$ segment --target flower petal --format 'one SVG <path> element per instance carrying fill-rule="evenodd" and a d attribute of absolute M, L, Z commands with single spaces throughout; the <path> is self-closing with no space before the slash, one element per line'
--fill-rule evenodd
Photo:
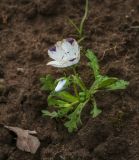
<path fill-rule="evenodd" d="M 74 41 L 74 43 L 72 45 L 74 51 L 77 57 L 79 56 L 80 58 L 80 48 L 77 42 L 78 41 Z"/>
<path fill-rule="evenodd" d="M 66 52 L 66 57 L 68 60 L 72 58 L 70 57 L 74 58 L 78 56 L 79 56 L 80 52 L 80 49 L 78 44 L 76 40 L 72 38 L 67 38 L 69 39 L 64 39 L 62 45 L 63 50 Z"/>
<path fill-rule="evenodd" d="M 78 44 L 76 40 L 72 38 L 67 38 L 66 41 L 70 43 L 72 45 L 72 49 L 73 49 L 75 55 L 78 56 L 80 53 L 80 49 Z"/>
<path fill-rule="evenodd" d="M 63 68 L 62 64 L 60 62 L 56 61 L 51 61 L 46 64 L 49 65 L 60 68 Z"/>
<path fill-rule="evenodd" d="M 71 38 L 67 38 L 66 41 L 67 41 L 72 45 L 75 40 L 76 39 Z"/>
<path fill-rule="evenodd" d="M 55 46 L 54 46 L 49 49 L 48 50 L 48 54 L 50 57 L 51 58 L 57 61 L 60 61 L 62 58 L 64 54 L 64 51 L 61 46 L 61 42 L 59 42 L 61 41 L 57 42 Z"/>
<path fill-rule="evenodd" d="M 70 66 L 75 64 L 79 62 L 80 58 L 80 49 L 78 44 L 76 40 L 72 38 L 68 38 L 66 39 L 61 40 L 63 41 L 58 41 L 54 47 L 53 47 L 48 50 L 48 53 L 51 58 L 55 60 L 56 61 L 52 61 L 47 64 L 47 65 L 51 65 L 55 67 L 62 68 Z"/>
<path fill-rule="evenodd" d="M 66 80 L 64 79 L 62 80 L 60 80 L 57 85 L 55 89 L 56 93 L 57 92 L 61 91 L 66 83 Z"/>
<path fill-rule="evenodd" d="M 70 66 L 78 63 L 79 62 L 79 58 L 77 59 L 71 59 L 67 61 L 61 62 L 55 61 L 51 61 L 46 64 L 49 65 L 50 65 L 54 67 L 61 68 L 69 67 Z"/>

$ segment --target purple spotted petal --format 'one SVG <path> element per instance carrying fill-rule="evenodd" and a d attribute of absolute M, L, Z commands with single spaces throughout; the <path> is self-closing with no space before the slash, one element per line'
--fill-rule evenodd
<path fill-rule="evenodd" d="M 66 39 L 72 46 L 72 44 L 74 41 L 74 39 L 72 38 L 68 38 Z"/>
<path fill-rule="evenodd" d="M 68 61 L 72 62 L 77 58 L 72 58 L 74 59 L 72 59 Z"/>
<path fill-rule="evenodd" d="M 56 52 L 56 47 L 54 46 L 48 49 L 52 52 Z"/>

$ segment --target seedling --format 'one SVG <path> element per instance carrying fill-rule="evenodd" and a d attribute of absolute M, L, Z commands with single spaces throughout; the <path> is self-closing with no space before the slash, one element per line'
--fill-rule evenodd
<path fill-rule="evenodd" d="M 49 56 L 55 60 L 50 62 L 46 65 L 50 65 L 54 67 L 63 68 L 67 67 L 73 70 L 73 74 L 68 75 L 55 80 L 51 75 L 47 75 L 46 77 L 42 77 L 40 80 L 42 84 L 42 89 L 45 90 L 50 93 L 48 97 L 48 106 L 52 106 L 54 110 L 54 111 L 51 112 L 47 110 L 43 110 L 42 112 L 44 116 L 48 116 L 52 118 L 64 118 L 65 120 L 64 126 L 67 127 L 69 132 L 72 132 L 77 130 L 78 126 L 82 123 L 81 120 L 81 113 L 83 109 L 87 104 L 92 106 L 90 113 L 93 118 L 97 117 L 102 111 L 97 105 L 95 98 L 95 94 L 100 91 L 106 90 L 109 91 L 121 89 L 125 89 L 128 85 L 129 84 L 127 81 L 121 80 L 115 77 L 111 77 L 104 75 L 100 74 L 100 69 L 96 55 L 94 54 L 92 50 L 87 50 L 86 52 L 86 56 L 88 59 L 90 68 L 92 69 L 92 76 L 94 76 L 94 81 L 90 87 L 86 87 L 86 85 L 79 75 L 80 74 L 76 72 L 75 65 L 79 62 L 80 58 L 80 48 L 78 44 L 75 39 L 71 38 L 70 38 L 62 40 L 56 43 L 55 46 L 49 49 L 48 52 Z"/>

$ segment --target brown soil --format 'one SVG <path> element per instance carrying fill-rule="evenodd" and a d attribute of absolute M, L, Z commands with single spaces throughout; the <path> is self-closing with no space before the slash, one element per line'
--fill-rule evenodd
<path fill-rule="evenodd" d="M 78 23 L 83 15 L 85 0 L 32 0 L 0 0 L 0 79 L 4 79 L 5 83 L 0 92 L 0 160 L 139 160 L 139 69 L 139 29 L 132 26 L 139 26 L 139 0 L 89 0 L 89 17 L 85 26 L 85 33 L 87 37 L 83 44 L 86 48 L 90 48 L 94 50 L 99 58 L 102 73 L 121 78 L 130 81 L 130 85 L 127 90 L 107 93 L 103 93 L 96 95 L 98 104 L 103 111 L 102 115 L 93 120 L 90 116 L 87 107 L 82 115 L 83 123 L 76 133 L 70 134 L 65 129 L 61 120 L 52 120 L 41 116 L 41 110 L 47 108 L 47 93 L 40 91 L 40 85 L 39 78 L 44 75 L 50 73 L 57 77 L 63 72 L 52 67 L 47 67 L 46 64 L 48 61 L 47 49 L 57 41 L 68 37 L 72 37 L 76 38 L 76 33 L 73 27 L 67 21 L 68 17 L 72 19 Z M 3 125 L 17 126 L 26 129 L 38 131 L 38 137 L 41 142 L 41 146 L 35 155 L 17 150 L 15 142 L 15 135 L 4 128 Z M 82 66 L 79 70 L 87 84 L 89 85 L 91 73 L 86 66 L 82 59 Z"/>

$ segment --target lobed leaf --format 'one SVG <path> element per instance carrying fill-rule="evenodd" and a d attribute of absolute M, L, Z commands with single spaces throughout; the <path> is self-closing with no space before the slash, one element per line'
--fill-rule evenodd
<path fill-rule="evenodd" d="M 108 86 L 107 89 L 112 90 L 125 89 L 126 89 L 129 84 L 129 82 L 127 81 L 122 80 L 118 80 L 113 84 Z"/>
<path fill-rule="evenodd" d="M 88 50 L 87 51 L 86 55 L 87 57 L 90 61 L 90 63 L 89 64 L 93 71 L 95 78 L 95 80 L 100 73 L 100 71 L 97 57 L 95 55 L 93 52 L 94 51 Z"/>
<path fill-rule="evenodd" d="M 93 118 L 97 117 L 100 113 L 101 115 L 102 110 L 98 108 L 96 102 L 94 98 L 93 103 L 93 107 L 91 111 L 91 114 Z"/>
<path fill-rule="evenodd" d="M 58 117 L 58 113 L 54 111 L 55 112 L 50 112 L 46 110 L 42 110 L 43 116 L 48 116 L 52 118 L 54 118 Z"/>
<path fill-rule="evenodd" d="M 82 123 L 81 120 L 81 112 L 83 108 L 86 104 L 88 101 L 88 100 L 83 103 L 80 103 L 77 107 L 74 112 L 73 112 L 69 115 L 68 116 L 69 122 L 68 120 L 65 124 L 64 123 L 65 127 L 67 127 L 69 132 L 72 132 L 77 129 L 78 125 Z"/>
<path fill-rule="evenodd" d="M 95 83 L 98 89 L 101 89 L 106 88 L 106 87 L 111 85 L 115 83 L 118 79 L 114 77 L 103 76 L 99 75 L 97 78 L 97 81 L 96 79 Z"/>
<path fill-rule="evenodd" d="M 66 108 L 60 108 L 57 113 L 58 113 L 58 116 L 59 118 L 66 117 L 69 111 L 71 111 L 72 108 L 68 108 L 70 107 Z"/>
<path fill-rule="evenodd" d="M 62 91 L 60 92 L 56 92 L 55 95 L 56 97 L 61 99 L 62 100 L 68 102 L 72 102 L 70 103 L 78 101 L 78 98 L 70 94 L 70 93 L 66 91 Z"/>
<path fill-rule="evenodd" d="M 48 95 L 47 103 L 48 101 L 48 106 L 61 107 L 69 107 L 70 105 L 71 104 L 62 100 L 56 99 L 57 98 L 50 95 L 49 97 Z"/>
<path fill-rule="evenodd" d="M 97 75 L 97 78 L 93 84 L 90 89 L 91 94 L 92 94 L 99 90 L 109 88 L 107 87 L 115 83 L 118 79 L 114 77 L 111 77 L 99 75 L 98 77 Z"/>

